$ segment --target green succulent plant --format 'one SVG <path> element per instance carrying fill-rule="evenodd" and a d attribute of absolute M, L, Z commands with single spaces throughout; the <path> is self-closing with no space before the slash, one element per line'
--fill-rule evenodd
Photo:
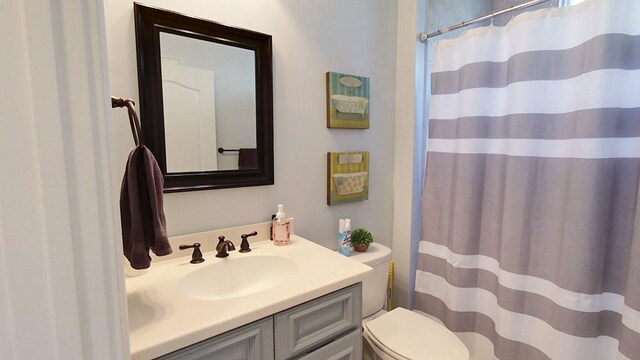
<path fill-rule="evenodd" d="M 371 244 L 373 241 L 373 235 L 367 230 L 363 228 L 360 228 L 353 230 L 351 234 L 351 243 L 354 244 Z"/>

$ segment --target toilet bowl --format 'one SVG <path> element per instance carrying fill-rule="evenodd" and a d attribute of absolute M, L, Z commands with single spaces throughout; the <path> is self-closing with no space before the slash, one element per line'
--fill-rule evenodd
<path fill-rule="evenodd" d="M 459 338 L 440 323 L 418 313 L 402 308 L 396 308 L 388 312 L 382 310 L 386 299 L 386 291 L 391 253 L 390 249 L 378 243 L 370 244 L 368 251 L 363 253 L 353 252 L 350 258 L 365 264 L 373 268 L 373 274 L 363 280 L 363 300 L 362 309 L 363 317 L 364 359 L 387 360 L 469 360 L 469 351 Z"/>

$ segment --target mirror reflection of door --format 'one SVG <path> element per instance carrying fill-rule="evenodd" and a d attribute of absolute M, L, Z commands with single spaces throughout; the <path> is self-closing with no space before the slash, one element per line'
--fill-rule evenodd
<path fill-rule="evenodd" d="M 200 69 L 182 65 L 180 59 L 162 57 L 162 72 L 163 96 L 165 123 L 165 132 L 167 171 L 172 172 L 206 171 L 217 170 L 216 139 L 215 101 L 214 90 L 214 71 Z"/>
<path fill-rule="evenodd" d="M 257 145 L 256 114 L 255 52 L 247 49 L 164 32 L 160 32 L 161 57 L 167 173 L 230 170 L 239 170 L 240 149 L 255 149 Z M 217 152 L 219 147 L 233 151 Z"/>

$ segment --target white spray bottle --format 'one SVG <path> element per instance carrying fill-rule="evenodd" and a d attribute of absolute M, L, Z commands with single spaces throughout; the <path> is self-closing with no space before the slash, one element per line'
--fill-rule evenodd
<path fill-rule="evenodd" d="M 351 255 L 351 219 L 339 219 L 338 246 L 338 252 L 346 257 Z"/>

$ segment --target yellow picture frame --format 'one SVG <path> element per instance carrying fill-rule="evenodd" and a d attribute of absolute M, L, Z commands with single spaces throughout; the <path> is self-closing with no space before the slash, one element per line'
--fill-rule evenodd
<path fill-rule="evenodd" d="M 327 205 L 332 205 L 367 200 L 369 187 L 369 151 L 358 151 L 356 152 L 327 152 Z"/>

